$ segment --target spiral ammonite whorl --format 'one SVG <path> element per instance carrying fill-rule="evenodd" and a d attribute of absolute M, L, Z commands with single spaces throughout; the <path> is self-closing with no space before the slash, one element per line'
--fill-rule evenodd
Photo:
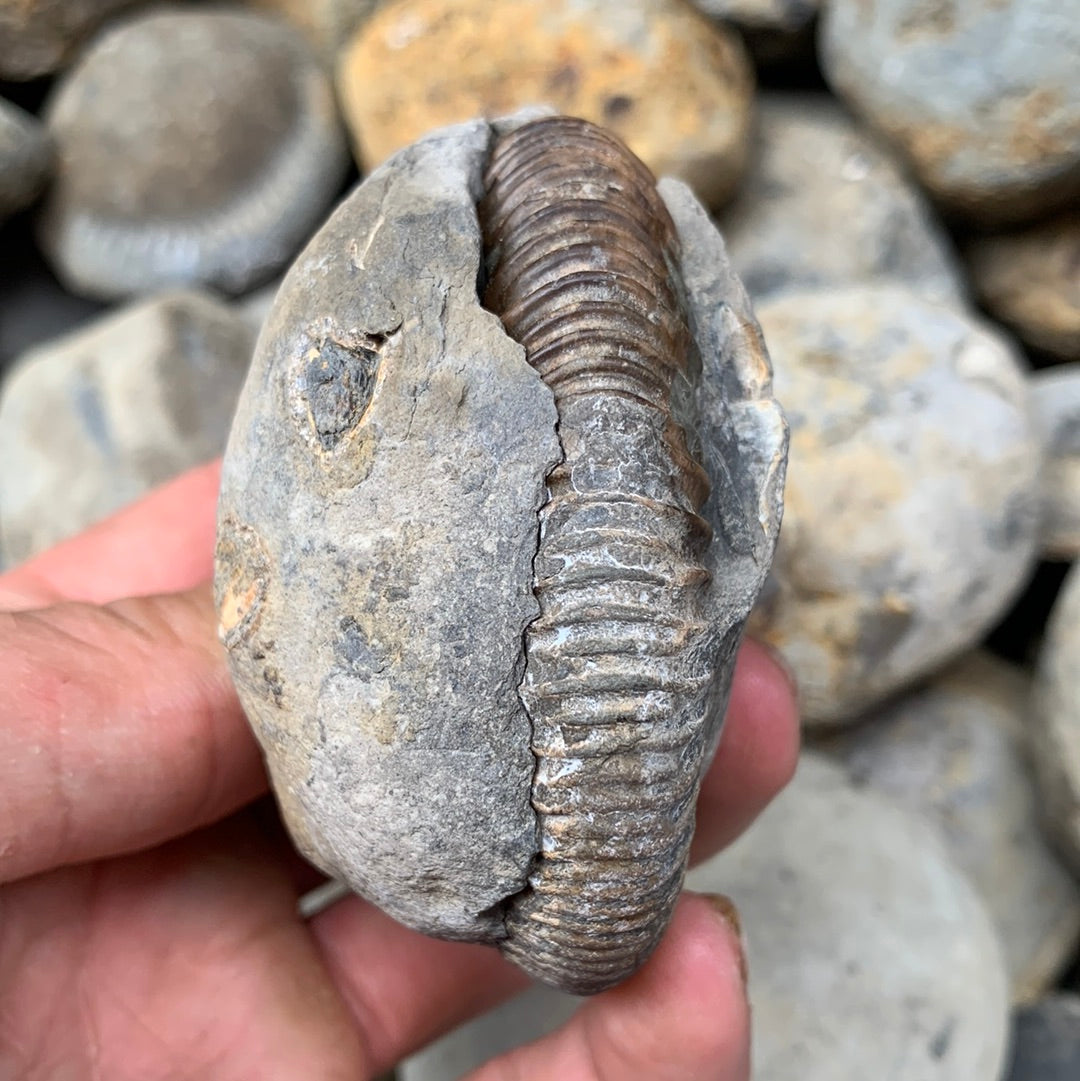
<path fill-rule="evenodd" d="M 541 848 L 526 889 L 507 907 L 505 952 L 532 974 L 581 994 L 602 990 L 630 974 L 655 946 L 667 922 L 680 886 L 693 826 L 698 772 L 686 768 L 687 752 L 700 736 L 711 671 L 699 646 L 708 625 L 704 605 L 709 576 L 701 561 L 711 530 L 698 512 L 708 490 L 707 475 L 688 452 L 684 431 L 672 416 L 672 384 L 689 379 L 690 333 L 675 279 L 679 246 L 673 223 L 645 166 L 612 136 L 585 121 L 556 116 L 535 121 L 504 135 L 495 145 L 479 210 L 490 274 L 484 298 L 554 394 L 564 459 L 548 477 L 533 583 L 541 614 L 525 631 L 526 670 L 521 692 L 532 726 L 532 750 L 538 762 L 531 796 L 540 827 Z"/>

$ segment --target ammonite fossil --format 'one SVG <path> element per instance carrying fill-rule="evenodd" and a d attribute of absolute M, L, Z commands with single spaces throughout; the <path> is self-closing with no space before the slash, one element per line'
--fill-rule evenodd
<path fill-rule="evenodd" d="M 445 937 L 493 942 L 536 978 L 577 993 L 599 992 L 631 974 L 660 940 L 682 882 L 700 776 L 716 744 L 742 626 L 769 566 L 779 522 L 787 435 L 757 327 L 708 217 L 680 183 L 655 180 L 615 138 L 581 120 L 547 117 L 463 124 L 425 138 L 389 160 L 343 204 L 291 269 L 262 334 L 231 436 L 223 473 L 216 586 L 222 632 L 240 695 L 265 752 L 283 814 L 302 852 L 407 925 Z"/>

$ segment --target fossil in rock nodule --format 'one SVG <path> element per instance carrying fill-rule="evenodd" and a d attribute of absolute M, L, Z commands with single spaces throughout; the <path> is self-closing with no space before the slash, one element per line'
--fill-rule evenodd
<path fill-rule="evenodd" d="M 743 623 L 768 571 L 780 518 L 787 434 L 758 328 L 709 218 L 681 183 L 654 179 L 617 140 L 581 120 L 516 118 L 447 128 L 404 149 L 366 180 L 314 238 L 288 275 L 263 332 L 238 412 L 223 470 L 216 581 L 221 628 L 238 690 L 265 753 L 285 820 L 304 854 L 406 924 L 443 937 L 493 942 L 535 977 L 575 993 L 599 992 L 633 973 L 662 936 L 683 878 L 699 779 L 716 745 Z"/>

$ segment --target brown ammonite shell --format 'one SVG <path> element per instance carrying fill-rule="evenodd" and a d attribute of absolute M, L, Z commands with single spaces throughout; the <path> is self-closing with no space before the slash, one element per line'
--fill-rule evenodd
<path fill-rule="evenodd" d="M 787 428 L 770 392 L 769 364 L 744 293 L 726 265 L 721 239 L 684 186 L 654 179 L 616 139 L 583 121 L 559 117 L 459 125 L 413 144 L 367 179 L 310 244 L 286 279 L 260 340 L 225 458 L 220 514 L 217 593 L 234 679 L 264 750 L 287 825 L 307 856 L 410 926 L 446 937 L 493 942 L 536 978 L 579 994 L 600 991 L 627 977 L 651 952 L 664 930 L 682 881 L 700 778 L 717 740 L 742 625 L 768 568 L 779 523 Z"/>

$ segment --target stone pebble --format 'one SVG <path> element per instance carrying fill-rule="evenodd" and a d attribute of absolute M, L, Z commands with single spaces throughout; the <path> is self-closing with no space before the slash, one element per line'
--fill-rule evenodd
<path fill-rule="evenodd" d="M 249 361 L 253 337 L 249 326 L 224 303 L 204 293 L 182 292 L 155 297 L 106 315 L 89 326 L 31 351 L 9 372 L 0 392 L 0 549 L 6 562 L 17 563 L 80 531 L 187 468 L 213 458 L 223 450 L 235 404 Z"/>
<path fill-rule="evenodd" d="M 756 632 L 780 651 L 798 679 L 805 722 L 816 727 L 848 721 L 972 647 L 1002 614 L 1032 571 L 1038 531 L 1040 447 L 1030 415 L 1026 374 L 1015 349 L 1001 334 L 973 317 L 931 303 L 897 286 L 864 286 L 799 292 L 768 299 L 757 310 L 774 362 L 775 391 L 788 416 L 792 434 L 783 526 L 773 569 L 752 623 Z"/>
<path fill-rule="evenodd" d="M 29 205 L 38 194 L 46 181 L 52 164 L 52 144 L 44 128 L 34 116 L 10 102 L 0 98 L 0 222 L 15 212 Z"/>
<path fill-rule="evenodd" d="M 733 264 L 755 301 L 786 289 L 889 280 L 900 282 L 931 300 L 960 305 L 966 300 L 966 289 L 949 239 L 928 202 L 881 143 L 857 125 L 835 100 L 823 94 L 769 94 L 760 99 L 747 174 L 736 197 L 718 218 Z"/>
<path fill-rule="evenodd" d="M 738 842 L 688 875 L 688 888 L 728 894 L 739 908 L 746 936 L 756 1081 L 994 1081 L 1005 1063 L 1009 988 L 1000 949 L 985 909 L 924 820 L 891 804 L 879 795 L 853 787 L 838 767 L 806 751 L 794 780 Z M 496 1054 L 553 1030 L 573 1013 L 575 999 L 534 988 L 521 997 L 464 1026 L 402 1064 L 402 1081 L 451 1081 Z"/>
<path fill-rule="evenodd" d="M 1044 559 L 1069 561 L 1080 556 L 1080 363 L 1072 363 L 1039 370 L 1033 373 L 1031 380 L 1031 401 L 1034 421 L 1044 449 L 1045 460 L 1040 479 L 1042 500 L 1040 546 Z"/>
<path fill-rule="evenodd" d="M 1037 794 L 1026 751 L 1031 679 L 1021 670 L 982 652 L 964 658 L 926 686 L 871 714 L 856 727 L 828 742 L 825 748 L 842 762 L 855 784 L 868 786 L 931 821 L 940 832 L 950 856 L 980 894 L 996 927 L 1010 974 L 1014 1001 L 1030 1001 L 1045 991 L 1069 961 L 1080 931 L 1080 888 L 1042 837 Z"/>
<path fill-rule="evenodd" d="M 1074 565 L 1067 575 L 1055 601 L 1040 650 L 1035 681 L 1034 705 L 1030 736 L 1046 826 L 1075 874 L 1080 875 L 1080 565 Z"/>
<path fill-rule="evenodd" d="M 248 0 L 251 6 L 270 14 L 278 15 L 297 26 L 322 58 L 332 66 L 339 51 L 350 39 L 356 30 L 385 0 Z"/>
<path fill-rule="evenodd" d="M 737 35 L 677 0 L 631 0 L 615 5 L 595 0 L 416 0 L 402 0 L 379 10 L 362 28 L 342 56 L 338 72 L 339 92 L 361 166 L 366 171 L 428 130 L 476 116 L 499 116 L 528 105 L 551 105 L 556 111 L 594 121 L 616 133 L 658 176 L 671 175 L 687 181 L 701 200 L 716 207 L 730 196 L 742 172 L 748 146 L 754 79 L 749 59 Z"/>
<path fill-rule="evenodd" d="M 953 213 L 989 226 L 1037 218 L 1080 194 L 1080 81 L 1076 76 L 1080 44 L 1080 0 L 832 0 L 823 9 L 819 38 L 821 64 L 831 88 L 900 148 L 929 192 Z"/>
<path fill-rule="evenodd" d="M 0 78 L 12 80 L 28 80 L 52 73 L 64 66 L 87 37 L 109 17 L 135 5 L 140 0 L 0 0 Z"/>
<path fill-rule="evenodd" d="M 58 147 L 58 172 L 43 209 L 41 243 L 60 277 L 71 290 L 108 299 L 179 285 L 207 284 L 233 294 L 251 289 L 286 264 L 322 219 L 339 189 L 347 167 L 347 152 L 329 80 L 297 33 L 275 19 L 241 11 L 162 8 L 125 21 L 100 34 L 58 84 L 46 107 L 46 119 Z"/>
<path fill-rule="evenodd" d="M 980 299 L 993 316 L 1011 327 L 1024 342 L 1061 360 L 1080 360 L 1080 210 L 1073 210 L 1017 231 L 978 238 L 967 245 L 965 254 L 971 279 Z"/>
<path fill-rule="evenodd" d="M 1063 993 L 1049 996 L 1018 1011 L 1014 1023 L 1012 1059 L 1005 1081 L 1076 1081 L 1080 1076 L 1080 996 Z"/>
<path fill-rule="evenodd" d="M 812 48 L 812 31 L 820 5 L 820 0 L 692 0 L 695 6 L 714 19 L 731 24 L 739 29 L 756 61 L 764 65 L 777 65 L 788 59 L 800 56 Z"/>

